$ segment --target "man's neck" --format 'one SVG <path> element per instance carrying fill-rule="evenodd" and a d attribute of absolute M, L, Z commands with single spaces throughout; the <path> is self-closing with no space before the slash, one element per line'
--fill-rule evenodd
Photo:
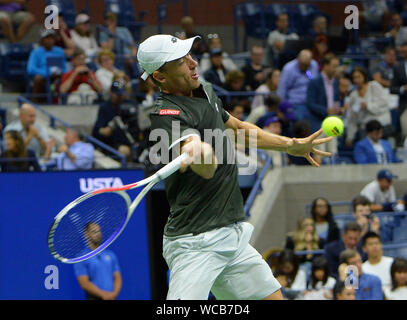
<path fill-rule="evenodd" d="M 375 265 L 381 262 L 382 256 L 378 256 L 376 257 L 368 257 L 368 260 L 370 264 Z"/>
<path fill-rule="evenodd" d="M 329 76 L 324 69 L 323 71 L 322 69 L 321 75 L 325 76 L 328 80 L 332 80 L 333 78 L 333 76 Z"/>

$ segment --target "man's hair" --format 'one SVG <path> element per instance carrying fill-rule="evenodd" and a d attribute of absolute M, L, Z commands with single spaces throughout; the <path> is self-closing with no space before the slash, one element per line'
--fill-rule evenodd
<path fill-rule="evenodd" d="M 239 100 L 235 99 L 233 99 L 230 103 L 226 105 L 225 110 L 228 111 L 232 111 L 234 110 L 236 106 L 240 106 L 244 108 L 244 107 L 240 102 Z"/>
<path fill-rule="evenodd" d="M 365 129 L 367 133 L 368 133 L 376 131 L 383 129 L 383 127 L 381 123 L 377 120 L 371 120 L 366 124 Z"/>
<path fill-rule="evenodd" d="M 345 282 L 343 281 L 338 280 L 335 285 L 333 289 L 333 299 L 336 300 L 337 300 L 337 296 L 342 293 L 346 286 L 345 287 Z"/>
<path fill-rule="evenodd" d="M 354 257 L 360 253 L 357 250 L 353 249 L 344 249 L 340 254 L 339 258 L 339 262 L 340 264 L 344 263 L 348 264 L 348 260 Z"/>
<path fill-rule="evenodd" d="M 352 207 L 354 212 L 355 212 L 358 205 L 361 205 L 366 206 L 371 204 L 370 200 L 366 197 L 362 195 L 359 195 L 353 199 L 352 202 Z"/>
<path fill-rule="evenodd" d="M 293 131 L 294 137 L 299 138 L 303 138 L 308 136 L 310 132 L 310 125 L 308 121 L 304 120 L 298 120 L 300 121 L 296 121 L 293 127 Z"/>
<path fill-rule="evenodd" d="M 371 231 L 368 231 L 362 238 L 362 246 L 366 246 L 365 245 L 368 239 L 373 239 L 371 238 L 375 239 L 373 238 L 379 239 L 380 243 L 381 242 L 381 238 L 380 235 L 375 232 Z"/>
<path fill-rule="evenodd" d="M 75 48 L 74 52 L 72 56 L 72 59 L 76 59 L 75 58 L 81 55 L 85 55 L 85 54 L 84 50 L 83 50 L 79 48 Z"/>
<path fill-rule="evenodd" d="M 362 231 L 361 227 L 357 222 L 353 221 L 349 222 L 344 226 L 343 233 L 346 234 L 350 231 L 356 231 L 360 232 Z"/>
<path fill-rule="evenodd" d="M 244 80 L 245 76 L 245 75 L 242 71 L 238 70 L 232 70 L 226 74 L 225 80 L 227 84 L 229 84 L 234 81 L 237 80 Z"/>
<path fill-rule="evenodd" d="M 396 52 L 396 48 L 392 46 L 387 46 L 384 50 L 384 52 L 385 54 L 390 51 L 392 51 Z"/>
<path fill-rule="evenodd" d="M 115 54 L 112 51 L 107 49 L 104 49 L 99 51 L 97 59 L 98 59 L 99 65 L 101 62 L 101 57 L 104 56 L 108 56 L 113 59 L 114 62 L 115 58 Z"/>
<path fill-rule="evenodd" d="M 327 65 L 331 63 L 331 61 L 337 59 L 338 61 L 338 57 L 337 57 L 332 53 L 328 53 L 324 55 L 321 61 L 321 65 L 323 66 Z"/>
<path fill-rule="evenodd" d="M 282 100 L 281 97 L 274 93 L 270 93 L 265 99 L 265 105 L 269 107 L 269 106 L 276 107 L 280 104 Z"/>

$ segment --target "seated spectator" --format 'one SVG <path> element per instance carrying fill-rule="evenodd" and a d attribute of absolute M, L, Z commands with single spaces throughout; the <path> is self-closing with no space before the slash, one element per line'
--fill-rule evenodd
<path fill-rule="evenodd" d="M 75 22 L 75 26 L 71 33 L 72 39 L 76 47 L 80 49 L 84 52 L 86 59 L 86 63 L 91 63 L 99 50 L 99 46 L 98 45 L 95 37 L 92 33 L 91 28 L 90 18 L 87 14 L 81 13 L 76 16 Z"/>
<path fill-rule="evenodd" d="M 330 269 L 331 271 L 331 275 L 337 279 L 338 277 L 338 268 L 340 264 L 340 260 L 339 259 L 341 252 L 348 248 L 349 249 L 357 249 L 360 254 L 365 261 L 367 257 L 365 253 L 363 252 L 361 242 L 360 243 L 361 228 L 359 224 L 353 221 L 347 223 L 342 231 L 342 235 L 340 239 L 329 243 L 324 246 L 325 256 L 328 260 Z"/>
<path fill-rule="evenodd" d="M 350 79 L 346 76 L 341 76 L 338 81 L 339 101 L 342 113 L 340 114 L 345 115 L 347 110 L 349 107 L 349 96 L 351 89 L 351 83 Z"/>
<path fill-rule="evenodd" d="M 110 92 L 110 99 L 102 103 L 99 109 L 96 121 L 92 131 L 92 136 L 117 150 L 122 154 L 125 155 L 128 160 L 131 160 L 131 147 L 135 142 L 133 136 L 130 135 L 128 127 L 124 123 L 124 113 L 122 109 L 125 109 L 125 105 L 134 105 L 133 101 L 129 100 L 128 85 L 124 78 L 119 78 L 115 75 Z"/>
<path fill-rule="evenodd" d="M 276 26 L 276 29 L 272 31 L 268 34 L 267 41 L 267 47 L 269 64 L 272 66 L 277 66 L 278 64 L 279 56 L 284 50 L 285 41 L 290 40 L 298 40 L 299 36 L 295 33 L 288 30 L 290 29 L 289 22 L 289 17 L 287 13 L 279 13 L 275 22 Z"/>
<path fill-rule="evenodd" d="M 225 110 L 229 112 L 230 114 L 231 115 L 236 118 L 243 121 L 244 117 L 244 108 L 237 100 L 233 100 L 230 104 L 225 107 Z"/>
<path fill-rule="evenodd" d="M 359 164 L 383 164 L 394 163 L 398 162 L 398 161 L 390 144 L 387 140 L 382 139 L 383 133 L 383 126 L 379 121 L 375 120 L 370 120 L 366 125 L 366 132 L 367 136 L 363 139 L 357 142 L 354 149 L 353 154 L 355 162 Z"/>
<path fill-rule="evenodd" d="M 381 239 L 377 233 L 373 232 L 368 232 L 362 239 L 362 246 L 367 255 L 368 260 L 362 264 L 362 268 L 363 272 L 375 275 L 381 279 L 382 286 L 383 290 L 387 289 L 391 289 L 391 266 L 394 259 L 391 257 L 383 256 L 383 251 Z"/>
<path fill-rule="evenodd" d="M 385 300 L 407 300 L 407 260 L 403 258 L 397 257 L 399 258 L 395 258 L 391 266 L 390 272 L 391 274 L 391 282 L 392 280 L 391 288 L 387 288 L 384 290 Z"/>
<path fill-rule="evenodd" d="M 346 146 L 351 147 L 357 134 L 359 135 L 359 139 L 363 137 L 364 133 L 362 128 L 371 120 L 376 120 L 380 122 L 382 126 L 386 128 L 385 137 L 389 136 L 392 132 L 391 121 L 390 108 L 388 100 L 388 94 L 380 84 L 376 80 L 368 81 L 367 71 L 363 67 L 357 66 L 352 70 L 351 75 L 352 82 L 355 86 L 355 90 L 352 91 L 349 97 L 349 108 L 347 114 Z"/>
<path fill-rule="evenodd" d="M 228 71 L 223 64 L 223 59 L 222 50 L 217 48 L 215 48 L 210 50 L 210 60 L 211 66 L 204 74 L 204 76 L 205 80 L 217 86 L 222 88 L 225 87 L 226 80 L 225 77 L 228 72 Z"/>
<path fill-rule="evenodd" d="M 319 74 L 317 62 L 312 59 L 312 54 L 310 50 L 302 50 L 298 55 L 297 59 L 295 59 L 289 62 L 283 67 L 277 93 L 281 97 L 283 101 L 287 101 L 293 105 L 297 120 L 303 120 L 307 118 L 308 114 L 308 110 L 306 106 L 307 92 L 308 85 L 311 79 L 316 78 Z"/>
<path fill-rule="evenodd" d="M 207 35 L 208 43 L 208 52 L 203 53 L 199 63 L 199 68 L 202 74 L 206 72 L 211 67 L 209 51 L 213 49 L 220 49 L 222 52 L 223 64 L 226 69 L 230 71 L 234 70 L 238 70 L 238 68 L 228 54 L 228 53 L 223 50 L 220 36 L 217 34 L 209 34 Z"/>
<path fill-rule="evenodd" d="M 357 250 L 353 249 L 345 249 L 340 255 L 340 265 L 338 268 L 339 279 L 342 281 L 348 280 L 355 288 L 355 294 L 356 300 L 382 300 L 384 299 L 381 282 L 380 278 L 375 275 L 363 272 L 362 267 L 362 259 L 360 254 Z M 352 269 L 348 268 L 350 266 L 354 267 Z"/>
<path fill-rule="evenodd" d="M 55 163 L 58 170 L 71 170 L 92 169 L 94 160 L 94 148 L 92 144 L 81 141 L 80 135 L 78 131 L 71 128 L 67 128 L 65 136 L 65 144 L 59 146 L 58 151 L 59 155 L 54 159 L 47 162 L 47 165 L 50 165 L 51 163 Z"/>
<path fill-rule="evenodd" d="M 6 146 L 4 153 L 0 157 L 0 167 L 2 172 L 34 171 L 41 171 L 37 158 L 34 151 L 27 148 L 22 136 L 18 131 L 14 130 L 10 130 L 4 133 Z"/>
<path fill-rule="evenodd" d="M 73 42 L 71 32 L 64 19 L 64 16 L 62 12 L 59 12 L 58 20 L 59 26 L 58 24 L 58 29 L 55 30 L 55 46 L 57 46 L 63 49 L 66 56 L 70 58 L 73 54 L 75 49 L 75 43 Z"/>
<path fill-rule="evenodd" d="M 31 27 L 35 23 L 35 19 L 33 15 L 27 11 L 28 0 L 19 0 L 15 1 L 2 1 L 0 5 L 0 25 L 3 33 L 6 37 L 9 43 L 13 43 L 20 42 L 29 31 Z M 16 35 L 14 29 L 14 25 L 18 25 Z"/>
<path fill-rule="evenodd" d="M 202 55 L 206 52 L 208 52 L 208 46 L 203 36 L 195 31 L 195 27 L 193 18 L 189 16 L 184 16 L 181 20 L 181 27 L 183 30 L 182 38 L 186 39 L 197 36 L 200 36 L 200 38 L 196 39 L 193 44 L 191 51 L 192 55 L 198 58 L 198 61 Z"/>
<path fill-rule="evenodd" d="M 318 63 L 319 69 L 320 71 L 322 68 L 322 61 L 323 57 L 329 53 L 331 53 L 329 49 L 329 41 L 327 36 L 322 34 L 321 34 L 317 36 L 316 36 L 313 41 L 312 48 L 313 59 Z"/>
<path fill-rule="evenodd" d="M 360 193 L 363 197 L 364 196 L 369 199 L 371 203 L 370 207 L 372 211 L 404 211 L 404 204 L 402 200 L 397 201 L 395 189 L 392 184 L 392 180 L 397 177 L 390 170 L 386 169 L 382 169 L 377 173 L 377 178 L 365 186 Z"/>
<path fill-rule="evenodd" d="M 245 87 L 244 88 L 245 79 L 245 75 L 242 71 L 238 70 L 232 70 L 227 73 L 226 76 L 225 80 L 226 80 L 224 89 L 228 91 L 235 92 L 247 91 Z M 236 98 L 239 102 L 239 103 L 243 105 L 245 109 L 245 113 L 249 113 L 250 111 L 250 102 L 247 97 L 242 96 L 240 97 L 236 97 Z M 221 98 L 224 105 L 226 105 L 227 104 L 225 95 Z"/>
<path fill-rule="evenodd" d="M 381 239 L 385 242 L 389 242 L 392 240 L 393 226 L 391 221 L 386 223 L 381 223 L 380 219 L 376 215 L 372 214 L 370 208 L 371 204 L 369 200 L 365 197 L 360 195 L 353 199 L 352 202 L 353 216 L 356 222 L 360 225 L 361 229 L 361 238 L 369 231 L 375 232 L 380 235 Z"/>
<path fill-rule="evenodd" d="M 272 70 L 266 67 L 263 63 L 264 55 L 264 51 L 262 47 L 256 45 L 251 48 L 250 53 L 250 61 L 241 69 L 245 76 L 245 88 L 249 91 L 255 91 L 259 86 L 265 82 L 267 73 Z"/>
<path fill-rule="evenodd" d="M 390 88 L 391 84 L 391 81 L 393 77 L 393 70 L 397 63 L 397 53 L 395 47 L 387 47 L 384 51 L 384 57 L 372 71 L 372 78 L 379 83 L 385 88 Z M 407 29 L 406 31 L 406 37 L 407 35 Z"/>
<path fill-rule="evenodd" d="M 323 248 L 324 244 L 323 240 L 319 238 L 319 237 L 316 231 L 314 222 L 312 218 L 303 218 L 298 219 L 297 223 L 297 227 L 295 232 L 291 232 L 287 235 L 286 239 L 285 248 L 290 249 L 296 251 L 309 251 L 318 250 Z M 308 254 L 300 257 L 300 263 L 311 262 L 314 257 L 313 254 Z"/>
<path fill-rule="evenodd" d="M 60 94 L 69 94 L 67 100 L 67 104 L 80 104 L 85 103 L 92 104 L 98 97 L 98 93 L 102 93 L 102 85 L 94 73 L 90 70 L 86 64 L 86 54 L 80 49 L 76 49 L 72 57 L 73 69 L 62 76 L 61 83 L 59 88 Z"/>
<path fill-rule="evenodd" d="M 281 116 L 281 112 L 279 112 L 278 108 L 281 102 L 281 98 L 275 93 L 270 93 L 269 95 L 265 97 L 265 101 L 264 104 L 254 109 L 252 109 L 246 120 L 247 121 L 251 123 L 255 124 L 260 127 L 264 127 L 264 122 L 268 117 L 269 119 L 270 113 L 277 114 L 280 118 Z"/>
<path fill-rule="evenodd" d="M 274 93 L 278 92 L 277 91 L 280 79 L 281 72 L 278 69 L 274 69 L 269 72 L 268 72 L 266 76 L 265 83 L 259 86 L 255 91 L 257 94 L 253 99 L 252 103 L 251 104 L 251 108 L 252 110 L 260 106 L 264 106 L 265 102 L 266 94 Z"/>
<path fill-rule="evenodd" d="M 333 300 L 356 300 L 355 293 L 355 289 L 353 286 L 349 286 L 345 285 L 345 282 L 341 281 L 336 281 L 335 288 L 334 286 L 333 293 Z"/>
<path fill-rule="evenodd" d="M 23 138 L 26 148 L 33 151 L 38 158 L 42 154 L 44 154 L 48 147 L 47 145 L 49 142 L 49 137 L 46 128 L 36 122 L 36 111 L 35 107 L 27 103 L 21 105 L 19 112 L 19 119 L 12 122 L 7 125 L 4 129 L 4 134 L 8 131 L 14 130 L 19 132 Z"/>
<path fill-rule="evenodd" d="M 105 49 L 99 51 L 98 56 L 98 64 L 101 66 L 96 70 L 95 74 L 102 86 L 103 93 L 105 94 L 109 93 L 112 83 L 114 73 L 119 71 L 115 66 L 115 55 L 112 51 Z"/>
<path fill-rule="evenodd" d="M 328 34 L 328 21 L 326 17 L 322 15 L 315 16 L 312 22 L 312 27 L 308 32 L 306 36 L 306 38 L 312 40 L 313 42 L 315 38 L 321 35 L 323 35 L 327 36 Z"/>
<path fill-rule="evenodd" d="M 104 25 L 108 31 L 102 29 L 99 35 L 100 48 L 111 51 L 118 56 L 122 56 L 124 59 L 124 68 L 128 74 L 133 77 L 139 76 L 137 75 L 138 70 L 133 70 L 133 65 L 137 60 L 137 49 L 134 44 L 134 40 L 132 35 L 128 28 L 121 26 L 117 26 L 117 14 L 110 12 L 106 12 L 105 17 Z"/>
<path fill-rule="evenodd" d="M 313 259 L 312 264 L 310 277 L 309 282 L 307 289 L 304 293 L 304 300 L 332 300 L 333 296 L 333 290 L 335 286 L 336 282 L 335 278 L 330 276 L 329 264 L 327 259 L 323 256 L 318 256 Z"/>
<path fill-rule="evenodd" d="M 315 224 L 316 231 L 319 237 L 324 240 L 324 244 L 339 240 L 340 236 L 340 231 L 334 219 L 331 204 L 325 199 L 320 197 L 313 200 L 310 211 L 311 216 Z"/>
<path fill-rule="evenodd" d="M 276 278 L 282 286 L 282 292 L 284 297 L 290 299 L 294 299 L 306 289 L 307 283 L 306 274 L 303 270 L 299 268 L 299 261 L 293 250 L 289 249 L 285 249 L 280 253 L 277 264 L 274 274 Z"/>
<path fill-rule="evenodd" d="M 260 126 L 264 131 L 275 134 L 280 135 L 282 135 L 283 122 L 282 121 L 277 115 L 276 113 L 270 112 L 265 116 L 263 121 L 263 116 L 261 119 L 262 126 Z M 266 154 L 267 154 L 272 157 L 272 160 L 273 168 L 282 167 L 283 164 L 284 154 L 278 151 L 274 150 L 264 150 Z"/>
<path fill-rule="evenodd" d="M 389 31 L 385 33 L 385 37 L 393 38 L 394 43 L 397 49 L 404 43 L 407 42 L 407 27 L 403 26 L 403 20 L 399 13 L 394 11 L 391 15 L 390 26 L 391 27 L 390 31 Z"/>
<path fill-rule="evenodd" d="M 27 74 L 33 80 L 32 91 L 34 96 L 32 100 L 35 102 L 41 102 L 45 100 L 40 97 L 45 91 L 46 79 L 49 75 L 51 83 L 56 83 L 61 77 L 62 73 L 66 72 L 66 57 L 63 49 L 55 45 L 55 31 L 52 29 L 45 29 L 41 31 L 40 46 L 37 48 L 31 51 L 27 65 Z M 47 57 L 60 57 L 62 60 L 62 70 L 54 66 L 47 67 Z"/>
<path fill-rule="evenodd" d="M 362 0 L 362 9 L 359 15 L 360 23 L 364 31 L 365 29 L 367 33 L 372 30 L 377 30 L 383 32 L 388 31 L 389 24 L 390 12 L 386 0 Z"/>

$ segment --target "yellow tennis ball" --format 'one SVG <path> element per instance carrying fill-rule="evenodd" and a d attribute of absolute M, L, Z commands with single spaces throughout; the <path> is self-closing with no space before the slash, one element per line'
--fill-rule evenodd
<path fill-rule="evenodd" d="M 322 123 L 322 128 L 324 133 L 328 136 L 338 136 L 342 135 L 344 128 L 344 124 L 342 120 L 338 117 L 334 116 L 330 116 L 330 117 L 325 118 L 323 122 Z"/>

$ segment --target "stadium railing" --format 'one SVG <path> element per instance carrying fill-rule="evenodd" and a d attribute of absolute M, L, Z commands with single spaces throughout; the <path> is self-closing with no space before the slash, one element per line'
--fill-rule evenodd
<path fill-rule="evenodd" d="M 104 150 L 113 155 L 113 158 L 119 159 L 121 163 L 122 167 L 126 167 L 127 162 L 125 156 L 120 153 L 116 150 L 93 137 L 84 133 L 84 139 L 89 142 Z M 38 105 L 29 100 L 24 97 L 20 96 L 18 99 L 19 104 L 28 103 L 35 107 L 39 111 L 48 117 L 50 121 L 50 127 L 55 128 L 57 122 L 66 128 L 71 128 L 72 126 L 68 123 L 56 117 L 50 113 L 44 110 Z"/>

